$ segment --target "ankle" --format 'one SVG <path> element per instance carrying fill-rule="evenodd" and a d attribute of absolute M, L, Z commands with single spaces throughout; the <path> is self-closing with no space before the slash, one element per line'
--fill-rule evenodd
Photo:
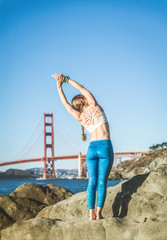
<path fill-rule="evenodd" d="M 101 212 L 97 212 L 98 217 L 99 216 L 103 214 Z"/>
<path fill-rule="evenodd" d="M 90 216 L 95 215 L 95 209 L 91 209 L 90 212 Z"/>
<path fill-rule="evenodd" d="M 97 215 L 100 216 L 102 215 L 102 211 L 97 211 Z"/>

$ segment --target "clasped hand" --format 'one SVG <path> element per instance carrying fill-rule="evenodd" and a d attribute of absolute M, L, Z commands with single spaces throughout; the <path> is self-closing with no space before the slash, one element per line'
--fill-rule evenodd
<path fill-rule="evenodd" d="M 61 72 L 61 74 L 55 73 L 56 74 L 52 74 L 52 78 L 53 76 L 57 81 L 57 85 L 58 87 L 61 86 L 64 81 L 65 77 Z"/>

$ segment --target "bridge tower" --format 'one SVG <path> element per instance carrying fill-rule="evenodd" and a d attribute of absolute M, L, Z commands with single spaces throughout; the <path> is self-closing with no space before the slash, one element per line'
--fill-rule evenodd
<path fill-rule="evenodd" d="M 51 156 L 54 157 L 54 139 L 53 122 L 53 114 L 45 114 L 44 112 L 44 172 L 43 177 L 44 179 L 49 178 L 54 178 L 55 175 L 54 170 L 54 160 L 52 161 L 53 160 L 48 161 L 48 153 L 47 149 L 50 149 L 51 151 Z"/>

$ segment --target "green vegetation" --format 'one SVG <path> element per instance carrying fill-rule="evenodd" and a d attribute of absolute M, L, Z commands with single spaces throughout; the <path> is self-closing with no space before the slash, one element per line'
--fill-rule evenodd
<path fill-rule="evenodd" d="M 149 150 L 152 151 L 161 149 L 167 147 L 167 142 L 162 142 L 164 143 L 154 145 L 149 147 Z"/>

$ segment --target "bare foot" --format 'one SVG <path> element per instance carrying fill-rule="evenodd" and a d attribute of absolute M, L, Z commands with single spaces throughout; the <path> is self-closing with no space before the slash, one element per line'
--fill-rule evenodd
<path fill-rule="evenodd" d="M 100 214 L 98 216 L 97 214 L 96 220 L 103 219 L 105 218 Z"/>
<path fill-rule="evenodd" d="M 96 220 L 96 215 L 95 214 L 91 214 L 93 215 L 89 217 L 89 220 Z"/>

